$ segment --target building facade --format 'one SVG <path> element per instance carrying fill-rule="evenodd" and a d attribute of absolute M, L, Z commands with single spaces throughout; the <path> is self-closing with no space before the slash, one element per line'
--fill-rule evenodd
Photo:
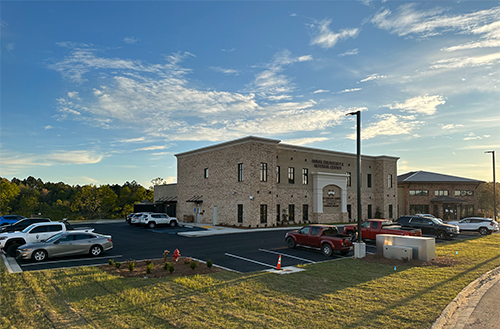
<path fill-rule="evenodd" d="M 277 140 L 251 136 L 187 152 L 177 154 L 177 217 L 181 220 L 218 225 L 232 225 L 250 227 L 274 226 L 284 222 L 305 223 L 327 223 L 357 221 L 356 186 L 356 154 L 351 154 L 284 144 Z M 361 156 L 362 181 L 361 185 L 362 219 L 379 217 L 393 219 L 397 214 L 397 158 L 388 156 Z"/>
<path fill-rule="evenodd" d="M 478 187 L 483 181 L 453 176 L 423 171 L 415 171 L 398 176 L 398 196 L 400 208 L 400 215 L 411 215 L 419 213 L 431 214 L 446 221 L 451 220 L 456 220 L 476 215 L 478 211 L 478 202 L 476 191 Z"/>

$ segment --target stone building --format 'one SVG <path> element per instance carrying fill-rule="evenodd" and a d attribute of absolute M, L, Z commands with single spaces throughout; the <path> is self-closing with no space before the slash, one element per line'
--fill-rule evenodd
<path fill-rule="evenodd" d="M 182 222 L 191 220 L 201 223 L 232 225 L 250 227 L 274 226 L 284 221 L 299 223 L 303 222 L 322 223 L 348 222 L 357 220 L 356 187 L 356 154 L 344 153 L 285 144 L 277 140 L 251 136 L 178 154 L 177 155 L 177 216 Z M 389 156 L 370 156 L 362 155 L 361 160 L 362 182 L 361 186 L 362 210 L 362 219 L 378 217 L 394 219 L 397 214 L 397 158 Z"/>
<path fill-rule="evenodd" d="M 400 208 L 399 211 L 400 215 L 421 213 L 430 214 L 447 221 L 460 219 L 478 214 L 478 202 L 476 192 L 477 188 L 483 181 L 453 176 L 423 171 L 415 171 L 398 176 L 398 196 Z"/>

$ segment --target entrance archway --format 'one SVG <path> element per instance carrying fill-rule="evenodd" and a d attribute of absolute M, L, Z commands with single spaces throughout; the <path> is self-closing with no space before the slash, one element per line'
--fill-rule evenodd
<path fill-rule="evenodd" d="M 342 174 L 328 173 L 319 172 L 315 173 L 312 173 L 313 181 L 313 213 L 323 213 L 323 188 L 329 185 L 334 185 L 339 187 L 341 191 L 341 203 L 340 207 L 341 209 L 341 213 L 347 213 L 347 182 L 348 174 Z"/>

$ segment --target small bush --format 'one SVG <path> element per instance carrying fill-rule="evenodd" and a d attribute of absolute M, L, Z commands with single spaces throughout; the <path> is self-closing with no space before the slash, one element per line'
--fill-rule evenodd
<path fill-rule="evenodd" d="M 128 267 L 129 271 L 133 271 L 135 268 L 135 261 L 132 261 L 128 263 Z"/>
<path fill-rule="evenodd" d="M 117 269 L 119 269 L 122 263 L 120 262 L 115 262 L 114 265 Z"/>
<path fill-rule="evenodd" d="M 175 268 L 173 265 L 170 265 L 168 268 L 168 269 L 170 273 L 174 272 Z"/>
<path fill-rule="evenodd" d="M 151 262 L 147 265 L 146 272 L 148 274 L 150 274 L 152 270 L 154 267 L 154 266 L 153 262 Z"/>
<path fill-rule="evenodd" d="M 164 270 L 168 270 L 171 265 L 169 262 L 165 262 L 164 267 L 163 266 Z"/>
<path fill-rule="evenodd" d="M 208 268 L 211 268 L 213 266 L 213 262 L 210 260 L 208 260 L 207 263 L 206 262 Z"/>
<path fill-rule="evenodd" d="M 113 259 L 109 259 L 108 264 L 112 266 L 113 266 L 115 262 L 114 261 Z"/>
<path fill-rule="evenodd" d="M 197 262 L 193 261 L 191 261 L 190 263 L 190 267 L 192 268 L 193 271 L 197 266 Z"/>

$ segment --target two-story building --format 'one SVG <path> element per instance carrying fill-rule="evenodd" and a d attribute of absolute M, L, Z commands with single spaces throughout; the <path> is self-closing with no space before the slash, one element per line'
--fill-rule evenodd
<path fill-rule="evenodd" d="M 274 226 L 284 221 L 298 223 L 303 222 L 324 223 L 347 222 L 357 220 L 356 186 L 356 154 L 345 153 L 286 144 L 274 139 L 268 139 L 251 136 L 178 154 L 177 155 L 177 216 L 181 221 L 191 219 L 200 223 L 231 225 L 251 227 Z M 394 219 L 397 214 L 397 157 L 361 155 L 362 180 L 361 185 L 362 219 L 377 217 Z"/>

